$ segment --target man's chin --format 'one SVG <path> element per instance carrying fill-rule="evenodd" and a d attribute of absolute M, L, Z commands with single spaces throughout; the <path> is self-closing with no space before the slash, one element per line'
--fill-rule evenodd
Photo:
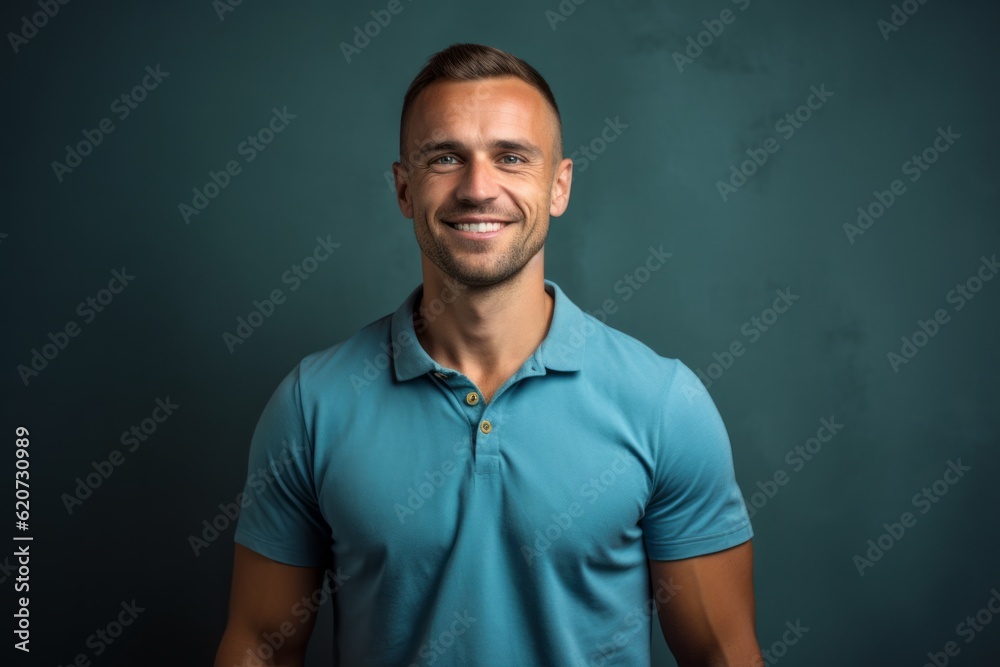
<path fill-rule="evenodd" d="M 456 287 L 473 289 L 492 287 L 503 283 L 515 277 L 523 267 L 514 271 L 497 269 L 491 270 L 484 269 L 480 270 L 465 266 L 452 265 L 445 268 L 440 267 L 447 283 Z"/>

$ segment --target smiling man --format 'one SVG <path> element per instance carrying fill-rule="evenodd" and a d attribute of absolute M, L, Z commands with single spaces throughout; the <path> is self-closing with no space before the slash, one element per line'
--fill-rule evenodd
<path fill-rule="evenodd" d="M 544 247 L 550 218 L 564 214 L 569 201 L 573 161 L 562 157 L 560 113 L 547 83 L 529 64 L 505 52 L 481 45 L 457 43 L 432 57 L 405 94 L 400 127 L 400 161 L 393 165 L 398 205 L 412 223 L 422 255 L 422 281 L 397 309 L 334 346 L 307 356 L 285 377 L 264 409 L 250 445 L 250 472 L 271 467 L 273 482 L 263 489 L 246 488 L 239 519 L 229 619 L 215 665 L 302 665 L 318 602 L 331 593 L 335 612 L 335 651 L 339 665 L 558 666 L 649 665 L 653 615 L 680 665 L 763 666 L 755 635 L 750 521 L 735 479 L 728 435 L 715 405 L 691 369 L 584 313 L 543 271 Z M 333 573 L 333 590 L 323 588 L 325 572 Z"/>

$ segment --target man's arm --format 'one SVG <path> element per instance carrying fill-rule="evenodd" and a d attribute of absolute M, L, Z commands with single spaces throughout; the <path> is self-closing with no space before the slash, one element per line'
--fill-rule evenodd
<path fill-rule="evenodd" d="M 752 543 L 748 541 L 729 549 L 697 557 L 667 561 L 649 560 L 650 575 L 654 590 L 659 586 L 668 586 L 677 591 L 665 602 L 660 604 L 658 613 L 663 636 L 680 667 L 762 667 L 764 663 L 756 638 L 754 598 L 752 576 Z"/>
<path fill-rule="evenodd" d="M 215 667 L 302 667 L 308 641 L 314 627 L 316 614 L 311 612 L 306 617 L 300 604 L 303 598 L 310 598 L 322 585 L 324 569 L 317 567 L 300 567 L 284 564 L 265 557 L 240 544 L 236 544 L 232 585 L 227 626 L 215 659 Z M 276 634 L 284 641 L 278 649 L 264 638 Z M 296 616 L 292 611 L 298 606 L 299 612 Z"/>

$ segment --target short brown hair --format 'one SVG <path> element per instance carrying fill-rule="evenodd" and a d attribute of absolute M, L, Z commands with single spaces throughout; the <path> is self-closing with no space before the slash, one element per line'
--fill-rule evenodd
<path fill-rule="evenodd" d="M 512 76 L 520 79 L 537 89 L 550 105 L 555 114 L 557 125 L 556 147 L 560 158 L 562 149 L 561 132 L 561 118 L 555 98 L 548 84 L 538 71 L 525 61 L 507 52 L 489 46 L 469 43 L 456 43 L 431 56 L 426 64 L 416 76 L 405 93 L 400 122 L 400 157 L 404 155 L 404 135 L 406 122 L 411 108 L 419 93 L 436 80 L 471 81 Z"/>

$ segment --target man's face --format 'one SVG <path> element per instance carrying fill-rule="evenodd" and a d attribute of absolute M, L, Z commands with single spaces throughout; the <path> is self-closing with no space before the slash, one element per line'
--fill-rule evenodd
<path fill-rule="evenodd" d="M 568 203 L 573 161 L 556 154 L 559 138 L 556 116 L 537 89 L 512 76 L 469 82 L 438 80 L 422 91 L 411 108 L 406 127 L 404 150 L 405 164 L 393 164 L 399 205 L 405 217 L 413 219 L 416 238 L 425 257 L 444 274 L 468 286 L 484 286 L 499 283 L 514 275 L 541 252 L 547 236 L 549 217 L 562 215 Z M 464 230 L 455 226 L 463 223 L 478 225 Z"/>

